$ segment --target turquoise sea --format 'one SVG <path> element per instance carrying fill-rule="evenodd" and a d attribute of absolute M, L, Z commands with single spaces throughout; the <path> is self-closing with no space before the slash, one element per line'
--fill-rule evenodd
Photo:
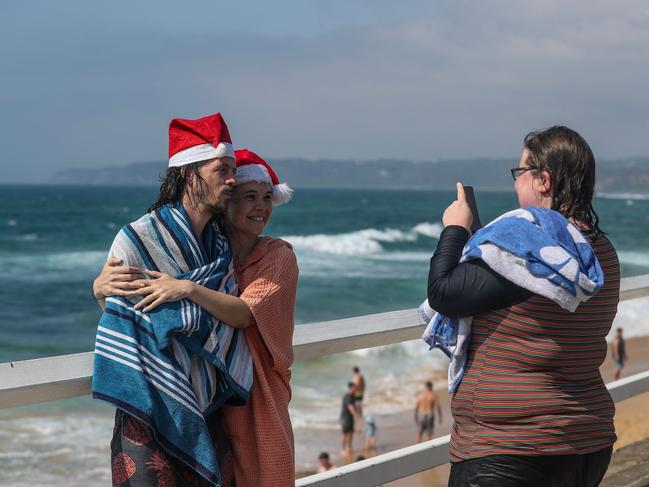
<path fill-rule="evenodd" d="M 142 215 L 157 193 L 155 187 L 133 188 L 37 186 L 0 186 L 0 331 L 0 362 L 87 351 L 92 350 L 99 310 L 91 294 L 91 282 L 105 261 L 107 250 L 120 227 Z M 284 238 L 294 245 L 300 269 L 296 320 L 299 326 L 319 321 L 415 307 L 424 299 L 428 264 L 441 230 L 441 213 L 455 196 L 453 191 L 407 191 L 298 189 L 291 204 L 275 209 L 266 233 Z M 89 467 L 97 479 L 107 479 L 108 463 L 106 451 L 111 425 L 110 410 L 85 398 L 0 412 L 0 481 L 0 485 L 53 485 L 65 474 L 71 485 L 87 485 L 69 473 Z M 299 362 L 294 366 L 292 416 L 295 428 L 337 429 L 338 402 L 353 364 L 365 370 L 370 386 L 366 407 L 378 414 L 408 409 L 418 383 L 429 376 L 443 382 L 445 363 L 441 357 L 429 354 L 417 342 Z M 595 202 L 603 227 L 618 250 L 624 277 L 649 273 L 649 199 L 639 196 L 599 196 Z M 475 190 L 483 223 L 518 205 L 514 193 L 481 192 Z M 298 450 L 298 464 L 310 465 L 319 446 Z M 632 319 L 641 311 L 621 308 L 620 316 Z M 649 334 L 649 326 L 640 324 L 630 334 Z M 407 369 L 409 382 L 397 381 Z"/>

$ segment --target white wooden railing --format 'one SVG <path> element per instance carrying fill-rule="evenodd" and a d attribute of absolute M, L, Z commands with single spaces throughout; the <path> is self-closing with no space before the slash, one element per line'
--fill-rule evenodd
<path fill-rule="evenodd" d="M 423 328 L 418 323 L 417 310 L 404 310 L 300 326 L 296 328 L 293 342 L 296 359 L 315 357 L 401 342 L 419 338 Z M 90 394 L 93 352 L 74 354 L 0 364 L 0 409 L 86 395 Z M 334 470 L 297 480 L 295 486 L 350 487 L 373 486 L 408 476 L 444 464 L 448 461 L 448 436 L 376 456 Z M 649 371 L 608 384 L 609 391 L 616 402 L 649 391 Z M 620 301 L 649 296 L 649 275 L 622 279 Z"/>

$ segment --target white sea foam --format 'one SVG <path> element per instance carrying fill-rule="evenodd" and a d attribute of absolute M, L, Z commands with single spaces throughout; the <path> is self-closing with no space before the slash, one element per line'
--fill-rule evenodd
<path fill-rule="evenodd" d="M 625 193 L 597 193 L 597 197 L 606 199 L 623 200 L 649 200 L 649 194 Z"/>
<path fill-rule="evenodd" d="M 0 273 L 5 277 L 27 281 L 34 281 L 59 280 L 76 276 L 86 277 L 89 272 L 97 273 L 105 262 L 107 253 L 103 251 L 83 251 L 79 252 L 70 252 L 46 254 L 20 255 L 5 255 L 0 257 Z"/>
<path fill-rule="evenodd" d="M 110 485 L 109 444 L 112 431 L 112 410 L 108 408 L 94 409 L 86 413 L 76 410 L 54 413 L 41 411 L 34 413 L 4 412 L 0 418 L 0 464 L 2 464 L 2 485 L 14 487 L 22 486 L 69 485 L 75 486 L 90 485 Z"/>
<path fill-rule="evenodd" d="M 105 260 L 107 255 L 107 251 L 81 251 L 79 252 L 66 252 L 47 254 L 19 255 L 15 256 L 7 255 L 0 257 L 0 263 L 3 265 L 11 264 L 25 266 L 37 266 L 41 268 L 54 269 L 64 269 L 73 266 L 94 266 L 99 261 Z"/>
<path fill-rule="evenodd" d="M 444 226 L 440 223 L 429 223 L 425 222 L 416 225 L 412 228 L 415 232 L 425 236 L 430 237 L 437 239 L 439 239 Z"/>
<path fill-rule="evenodd" d="M 305 236 L 286 236 L 282 238 L 289 242 L 298 249 L 303 248 L 319 252 L 323 252 L 340 255 L 361 255 L 381 252 L 383 248 L 378 241 L 361 235 L 350 233 L 351 234 L 331 235 L 320 234 Z"/>
<path fill-rule="evenodd" d="M 282 237 L 297 248 L 319 252 L 340 255 L 369 255 L 381 253 L 384 249 L 381 243 L 416 242 L 421 236 L 438 239 L 442 229 L 441 223 L 422 222 L 407 230 L 402 230 L 391 228 L 378 229 L 372 228 L 364 229 L 352 232 L 337 234 L 318 234 L 302 236 L 286 236 Z"/>
<path fill-rule="evenodd" d="M 612 341 L 615 329 L 618 327 L 623 327 L 625 337 L 629 338 L 643 336 L 649 336 L 649 298 L 644 297 L 621 302 L 618 308 L 618 312 L 614 321 L 610 332 L 606 341 Z"/>
<path fill-rule="evenodd" d="M 619 259 L 622 264 L 644 267 L 649 267 L 649 253 L 640 252 L 634 251 L 619 251 L 618 254 Z"/>
<path fill-rule="evenodd" d="M 441 370 L 445 368 L 447 360 L 443 355 L 431 355 L 429 348 L 421 339 L 415 339 L 397 344 L 373 347 L 352 351 L 348 353 L 353 356 L 364 357 L 372 357 L 384 361 L 388 361 L 400 358 L 424 358 L 432 361 L 431 363 Z"/>

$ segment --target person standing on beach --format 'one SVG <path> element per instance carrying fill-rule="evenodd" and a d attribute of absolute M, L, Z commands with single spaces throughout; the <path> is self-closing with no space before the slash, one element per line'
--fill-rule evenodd
<path fill-rule="evenodd" d="M 373 416 L 371 415 L 367 415 L 363 417 L 365 424 L 364 428 L 365 438 L 365 449 L 368 454 L 376 453 L 377 443 L 376 435 L 377 433 L 377 426 Z"/>
<path fill-rule="evenodd" d="M 454 421 L 449 449 L 451 465 L 449 486 L 595 487 L 600 483 L 608 467 L 616 437 L 613 419 L 615 407 L 598 369 L 606 357 L 606 341 L 619 303 L 620 267 L 616 251 L 601 229 L 592 203 L 595 186 L 595 160 L 589 145 L 578 133 L 566 127 L 556 126 L 526 135 L 519 165 L 511 170 L 520 208 L 505 214 L 476 232 L 470 242 L 472 215 L 461 183 L 457 184 L 458 198 L 443 213 L 444 228 L 431 261 L 428 285 L 428 304 L 443 320 L 430 322 L 450 326 L 470 316 L 470 335 L 432 335 L 435 327 L 428 328 L 424 338 L 437 337 L 453 346 L 467 344 L 456 356 L 457 348 L 449 349 L 451 357 L 467 358 L 448 380 L 452 395 L 451 409 Z"/>
<path fill-rule="evenodd" d="M 358 418 L 362 418 L 363 412 L 363 402 L 366 385 L 365 379 L 358 366 L 353 366 L 353 376 L 352 381 L 355 385 L 354 400 L 354 406 L 356 410 L 356 414 Z"/>
<path fill-rule="evenodd" d="M 357 415 L 357 412 L 355 408 L 355 396 L 356 386 L 353 382 L 349 382 L 347 391 L 342 398 L 342 404 L 340 416 L 340 422 L 342 431 L 341 452 L 344 455 L 351 455 L 354 430 L 354 420 Z"/>
<path fill-rule="evenodd" d="M 614 338 L 612 346 L 612 357 L 615 362 L 616 372 L 615 370 L 614 380 L 618 380 L 620 377 L 626 361 L 627 359 L 625 340 L 623 336 L 623 330 L 620 326 L 616 330 L 615 338 Z"/>
<path fill-rule="evenodd" d="M 442 412 L 439 399 L 433 389 L 433 385 L 431 381 L 425 382 L 425 389 L 417 395 L 414 411 L 414 418 L 417 428 L 416 443 L 421 443 L 424 433 L 429 441 L 433 438 L 435 418 L 435 410 L 437 413 L 437 417 L 440 424 L 442 420 Z"/>

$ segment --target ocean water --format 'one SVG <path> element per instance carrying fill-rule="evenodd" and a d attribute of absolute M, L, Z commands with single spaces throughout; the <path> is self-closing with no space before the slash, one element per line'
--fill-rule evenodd
<path fill-rule="evenodd" d="M 38 186 L 0 186 L 0 307 L 0 362 L 92 350 L 99 310 L 91 294 L 91 282 L 105 261 L 107 250 L 120 227 L 142 215 L 156 194 L 156 188 L 101 188 Z M 284 238 L 294 245 L 300 269 L 296 318 L 299 327 L 320 321 L 415 307 L 425 298 L 428 263 L 442 229 L 441 214 L 454 196 L 452 191 L 304 190 L 298 190 L 291 204 L 276 209 L 265 233 Z M 0 411 L 0 480 L 2 485 L 51 485 L 64 474 L 71 485 L 85 485 L 84 478 L 107 479 L 108 462 L 106 450 L 111 432 L 111 409 L 84 398 Z M 295 428 L 336 430 L 340 397 L 354 365 L 359 365 L 369 379 L 366 409 L 376 415 L 410 409 L 415 392 L 423 380 L 431 378 L 442 385 L 446 360 L 416 341 L 298 362 L 294 367 L 291 414 Z M 619 251 L 623 276 L 649 273 L 649 198 L 633 195 L 602 195 L 595 200 L 602 226 Z M 492 193 L 476 191 L 483 223 L 517 206 L 514 193 Z M 649 334 L 645 301 L 622 304 L 617 321 L 627 327 L 627 336 Z M 311 449 L 298 450 L 298 464 L 312 464 Z"/>

